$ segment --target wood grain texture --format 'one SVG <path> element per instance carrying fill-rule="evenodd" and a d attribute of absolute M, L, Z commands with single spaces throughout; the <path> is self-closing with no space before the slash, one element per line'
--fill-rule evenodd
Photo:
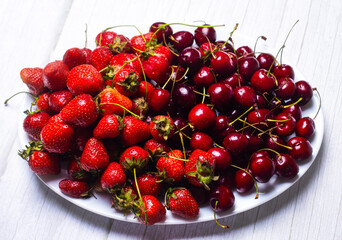
<path fill-rule="evenodd" d="M 126 223 L 96 215 L 71 204 L 48 189 L 29 169 L 26 163 L 15 154 L 20 147 L 17 136 L 18 122 L 18 111 L 23 97 L 17 97 L 6 108 L 0 103 L 0 132 L 1 136 L 0 145 L 0 239 L 219 239 L 335 239 L 342 239 L 342 189 L 339 185 L 342 179 L 341 138 L 342 99 L 341 95 L 342 71 L 342 2 L 338 0 L 282 0 L 276 1 L 268 0 L 260 1 L 244 0 L 238 1 L 212 0 L 137 1 L 131 0 L 124 1 L 76 0 L 72 1 L 2 0 L 0 4 L 0 30 L 1 34 L 0 49 L 0 98 L 2 102 L 14 92 L 26 89 L 19 79 L 19 72 L 23 67 L 34 66 L 44 67 L 49 60 L 61 59 L 66 46 L 83 48 L 85 39 L 84 30 L 88 24 L 88 47 L 95 48 L 94 38 L 97 33 L 109 26 L 128 24 L 147 26 L 156 21 L 179 22 L 192 22 L 200 19 L 213 24 L 224 24 L 232 29 L 235 23 L 239 23 L 238 33 L 254 38 L 263 35 L 267 37 L 267 44 L 273 48 L 281 47 L 288 31 L 298 18 L 299 22 L 289 38 L 284 51 L 284 58 L 297 66 L 312 86 L 318 88 L 323 99 L 322 106 L 325 118 L 325 132 L 322 146 L 315 162 L 303 178 L 287 191 L 271 201 L 257 208 L 219 221 L 232 227 L 228 230 L 223 230 L 213 222 L 209 222 L 176 226 L 154 226 L 148 227 L 138 224 Z M 126 28 L 121 30 L 135 35 L 134 29 Z"/>

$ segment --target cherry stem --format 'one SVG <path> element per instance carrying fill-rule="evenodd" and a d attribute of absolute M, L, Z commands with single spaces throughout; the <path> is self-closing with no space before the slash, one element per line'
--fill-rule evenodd
<path fill-rule="evenodd" d="M 206 94 L 206 90 L 204 86 L 203 89 L 203 96 L 201 104 L 202 103 L 203 104 L 205 100 L 205 98 L 207 95 Z"/>
<path fill-rule="evenodd" d="M 251 124 L 244 120 L 240 119 L 237 119 L 240 121 L 254 128 L 255 129 L 261 131 L 259 132 L 263 132 L 263 130 L 261 130 L 261 129 L 257 127 L 252 124 Z"/>
<path fill-rule="evenodd" d="M 252 106 L 248 109 L 238 117 L 228 124 L 228 126 L 230 126 L 237 121 L 243 116 L 249 112 L 249 111 L 253 109 L 254 106 Z"/>
<path fill-rule="evenodd" d="M 101 106 L 102 105 L 113 105 L 121 107 L 123 109 L 135 117 L 139 119 L 141 119 L 141 117 L 129 110 L 123 106 L 119 104 L 115 103 L 107 102 L 103 103 L 98 104 Z"/>
<path fill-rule="evenodd" d="M 283 44 L 284 47 L 285 47 L 286 42 L 290 34 L 295 26 L 299 21 L 298 19 L 293 25 L 287 35 Z M 282 48 L 280 58 L 280 62 L 282 65 L 282 60 L 283 50 L 284 48 Z"/>
<path fill-rule="evenodd" d="M 218 201 L 217 199 L 215 203 L 214 214 L 214 219 L 216 223 L 216 224 L 225 229 L 229 228 L 229 225 L 223 225 L 218 222 L 216 217 L 216 213 Z"/>
<path fill-rule="evenodd" d="M 301 96 L 297 101 L 288 105 L 283 106 L 284 109 L 295 105 L 300 102 L 303 98 Z"/>
<path fill-rule="evenodd" d="M 264 36 L 259 36 L 256 40 L 253 51 L 254 54 L 255 52 L 258 41 L 260 38 L 265 41 L 268 39 Z"/>
<path fill-rule="evenodd" d="M 143 35 L 141 31 L 134 25 L 116 25 L 118 26 L 109 27 L 103 30 L 102 32 L 104 32 L 115 28 L 122 27 L 133 27 L 137 30 L 144 40 L 146 43 L 146 40 Z"/>
<path fill-rule="evenodd" d="M 186 125 L 180 129 L 175 132 L 175 134 L 180 133 L 178 132 L 183 132 L 181 131 L 188 127 L 190 127 L 190 125 L 188 124 Z"/>
<path fill-rule="evenodd" d="M 138 55 L 136 53 L 136 56 L 140 64 L 142 71 L 143 75 L 146 88 L 145 92 L 146 90 L 145 100 L 147 100 L 148 96 L 147 80 L 143 67 L 142 63 Z"/>
<path fill-rule="evenodd" d="M 171 67 L 171 72 L 170 76 L 163 86 L 162 85 L 162 89 L 164 89 L 172 78 L 172 77 L 174 73 L 174 69 L 172 68 Z"/>
<path fill-rule="evenodd" d="M 221 46 L 224 47 L 228 42 L 229 41 L 230 41 L 233 34 L 237 29 L 239 24 L 237 22 L 234 28 L 230 33 L 229 37 L 228 38 L 224 44 Z M 235 48 L 233 47 L 234 48 L 234 52 L 235 52 Z"/>
<path fill-rule="evenodd" d="M 179 132 L 179 136 L 181 141 L 183 153 L 183 157 L 186 158 L 186 153 L 184 141 L 182 132 Z"/>
<path fill-rule="evenodd" d="M 87 35 L 87 31 L 88 27 L 86 23 L 85 34 L 85 49 L 87 46 L 87 39 L 88 41 Z"/>
<path fill-rule="evenodd" d="M 261 136 L 267 132 L 271 133 L 272 130 L 278 127 L 276 126 L 273 127 L 262 132 L 257 135 L 260 136 Z"/>
<path fill-rule="evenodd" d="M 277 140 L 276 142 L 272 136 L 272 134 L 269 134 L 270 137 L 274 143 L 282 147 L 286 148 L 290 150 L 292 150 L 292 147 L 287 146 L 283 144 L 277 142 Z"/>
<path fill-rule="evenodd" d="M 210 97 L 210 95 L 199 92 L 195 90 L 192 91 L 195 93 L 206 97 Z"/>
<path fill-rule="evenodd" d="M 276 154 L 281 157 L 280 153 L 272 149 L 268 148 L 263 148 L 261 149 L 260 149 L 252 154 L 250 158 L 251 159 L 257 152 L 264 151 L 270 151 Z"/>
<path fill-rule="evenodd" d="M 236 168 L 245 172 L 253 179 L 256 189 L 256 194 L 255 199 L 258 199 L 259 195 L 259 191 L 257 183 L 255 179 L 252 175 L 251 173 L 250 173 L 246 170 L 238 166 L 232 164 L 229 166 Z"/>
<path fill-rule="evenodd" d="M 28 94 L 37 99 L 37 97 L 33 94 L 29 92 L 25 91 L 20 91 L 22 92 L 18 92 L 13 95 L 9 98 L 5 100 L 4 104 L 7 105 L 10 99 L 11 99 L 17 95 L 24 93 Z"/>
<path fill-rule="evenodd" d="M 314 91 L 318 94 L 319 100 L 319 106 L 317 111 L 313 119 L 314 121 L 317 116 L 321 108 L 321 96 L 318 90 L 316 89 L 318 88 L 313 88 Z"/>
<path fill-rule="evenodd" d="M 134 179 L 136 186 L 139 198 L 141 201 L 142 206 L 144 210 L 145 216 L 145 224 L 147 224 L 147 213 L 142 197 L 140 193 L 140 192 L 137 180 L 136 173 L 136 168 L 133 169 Z"/>
<path fill-rule="evenodd" d="M 215 145 L 220 148 L 222 149 L 226 149 L 224 147 L 220 145 L 215 142 L 213 142 L 214 144 Z"/>

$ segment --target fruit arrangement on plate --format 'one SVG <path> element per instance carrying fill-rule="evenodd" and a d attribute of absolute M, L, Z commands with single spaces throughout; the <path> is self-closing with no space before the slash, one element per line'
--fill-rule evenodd
<path fill-rule="evenodd" d="M 248 46 L 235 47 L 233 34 L 237 26 L 222 41 L 216 39 L 216 26 L 205 24 L 193 27 L 193 31 L 173 31 L 172 25 L 192 27 L 188 24 L 155 22 L 151 26 L 148 33 L 141 33 L 131 38 L 117 33 L 117 28 L 109 28 L 96 35 L 96 49 L 80 48 L 69 48 L 64 54 L 63 59 L 48 63 L 44 68 L 24 68 L 20 73 L 21 79 L 29 87 L 29 94 L 33 96 L 33 101 L 24 120 L 23 129 L 32 141 L 18 154 L 28 162 L 32 171 L 39 175 L 59 175 L 62 169 L 66 169 L 68 177 L 59 180 L 59 188 L 62 193 L 73 198 L 88 198 L 98 194 L 110 195 L 112 208 L 123 214 L 133 213 L 142 224 L 150 225 L 165 221 L 167 210 L 183 219 L 197 219 L 202 205 L 210 205 L 217 224 L 216 214 L 231 209 L 235 203 L 235 195 L 255 191 L 255 198 L 258 198 L 258 184 L 267 183 L 275 174 L 277 178 L 292 179 L 298 175 L 300 163 L 311 157 L 313 151 L 310 140 L 315 133 L 315 118 L 319 110 L 314 117 L 302 116 L 302 107 L 310 102 L 315 90 L 305 80 L 295 81 L 295 72 L 290 65 L 284 64 L 270 53 L 256 52 L 257 42 L 253 49 Z M 283 53 L 284 45 L 278 52 Z"/>

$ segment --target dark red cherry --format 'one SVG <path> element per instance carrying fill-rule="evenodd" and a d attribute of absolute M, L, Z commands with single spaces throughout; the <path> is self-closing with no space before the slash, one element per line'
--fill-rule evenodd
<path fill-rule="evenodd" d="M 220 171 L 225 169 L 229 167 L 231 162 L 231 156 L 229 152 L 227 150 L 220 148 L 215 147 L 208 150 L 208 154 L 213 157 L 212 158 L 215 162 L 216 169 Z"/>
<path fill-rule="evenodd" d="M 292 78 L 287 77 L 285 78 L 281 78 L 276 81 L 278 81 L 278 85 L 275 91 L 278 98 L 282 100 L 287 100 L 292 98 L 292 97 L 295 93 L 297 88 Z"/>
<path fill-rule="evenodd" d="M 281 177 L 290 179 L 296 177 L 299 171 L 299 169 L 298 165 L 296 162 L 290 155 L 281 153 L 280 154 L 275 156 L 273 160 L 274 160 L 275 165 L 276 169 L 276 174 Z"/>
<path fill-rule="evenodd" d="M 293 149 L 289 151 L 289 153 L 294 159 L 298 161 L 302 161 L 308 159 L 312 154 L 312 148 L 310 143 L 306 138 L 300 137 L 293 137 L 288 141 L 287 145 Z"/>
<path fill-rule="evenodd" d="M 245 81 L 250 81 L 250 80 L 252 76 L 260 67 L 259 63 L 255 57 L 249 56 L 250 57 L 246 57 L 239 59 L 238 63 L 239 65 L 239 72 Z"/>
<path fill-rule="evenodd" d="M 209 67 L 204 66 L 202 67 L 201 67 L 199 71 L 195 74 L 193 79 L 194 83 L 194 84 L 197 88 L 208 87 L 215 82 L 215 80 L 214 76 Z"/>
<path fill-rule="evenodd" d="M 194 39 L 194 38 L 193 34 L 187 31 L 180 31 L 175 33 L 170 37 L 171 39 L 170 43 L 171 42 L 176 50 L 179 52 L 188 47 L 192 46 Z"/>
<path fill-rule="evenodd" d="M 178 66 L 172 65 L 174 66 L 170 66 L 170 70 L 169 70 L 171 78 L 170 84 L 167 86 L 171 86 L 173 85 L 172 82 L 173 81 L 177 83 L 182 83 L 184 81 L 184 77 L 182 80 L 182 78 L 184 75 L 186 71 L 187 70 L 180 66 Z"/>
<path fill-rule="evenodd" d="M 206 204 L 208 203 L 209 197 L 208 191 L 203 187 L 199 187 L 189 184 L 188 189 L 191 193 L 193 197 L 194 197 L 196 201 L 199 205 Z"/>
<path fill-rule="evenodd" d="M 151 93 L 148 96 L 148 104 L 152 111 L 159 112 L 161 111 L 166 109 L 168 105 L 170 100 L 170 94 L 167 90 L 163 89 L 153 89 Z"/>
<path fill-rule="evenodd" d="M 234 48 L 233 47 L 230 43 L 223 41 L 216 41 L 216 44 L 219 50 L 221 51 L 228 52 L 232 52 L 232 53 L 234 52 Z"/>
<path fill-rule="evenodd" d="M 215 204 L 216 206 L 216 212 L 221 212 L 229 209 L 234 206 L 235 198 L 233 192 L 227 187 L 222 185 L 218 185 L 218 186 L 211 190 L 210 195 L 209 203 L 213 210 L 214 208 L 215 210 Z M 217 206 L 216 203 L 217 201 Z"/>
<path fill-rule="evenodd" d="M 227 169 L 223 171 L 220 171 L 219 177 L 218 184 L 221 185 L 228 187 L 229 189 L 233 189 L 235 186 L 234 178 L 235 176 L 235 172 L 229 169 L 227 171 Z"/>
<path fill-rule="evenodd" d="M 186 69 L 187 68 L 189 68 L 189 73 L 193 74 L 197 72 L 200 69 L 202 61 L 201 58 L 201 54 L 198 49 L 192 47 L 188 47 L 181 51 L 181 52 L 178 58 L 178 61 L 179 65 Z"/>
<path fill-rule="evenodd" d="M 255 152 L 251 155 L 250 160 L 255 159 L 253 158 L 266 157 L 271 157 L 268 151 L 264 150 L 260 150 L 260 151 Z"/>
<path fill-rule="evenodd" d="M 240 133 L 230 133 L 225 137 L 223 141 L 223 145 L 225 148 L 226 149 L 235 154 L 238 154 L 243 152 L 246 150 L 247 150 L 249 143 L 248 139 L 244 134 Z"/>
<path fill-rule="evenodd" d="M 277 79 L 288 77 L 294 79 L 295 79 L 295 74 L 293 69 L 290 65 L 282 64 L 281 65 L 275 66 L 273 70 L 274 74 Z"/>
<path fill-rule="evenodd" d="M 172 36 L 173 32 L 173 31 L 170 25 L 168 25 L 163 28 L 159 30 L 158 29 L 158 27 L 165 24 L 164 22 L 156 22 L 152 24 L 149 30 L 149 32 L 156 32 L 158 30 L 157 35 L 156 33 L 158 43 L 160 43 L 164 42 L 163 34 L 165 36 L 165 40 L 167 43 L 171 34 Z"/>
<path fill-rule="evenodd" d="M 193 125 L 196 129 L 200 130 L 204 130 L 210 127 L 215 123 L 215 119 L 216 115 L 214 111 L 206 105 L 204 104 L 197 104 L 196 106 L 191 109 L 188 115 L 188 119 L 189 123 Z"/>
<path fill-rule="evenodd" d="M 295 132 L 296 124 L 296 120 L 290 114 L 280 113 L 275 118 L 276 122 L 275 123 L 277 127 L 276 126 L 276 131 L 279 136 L 288 136 Z"/>
<path fill-rule="evenodd" d="M 271 135 L 273 136 L 268 136 L 266 139 L 265 147 L 276 151 L 277 152 L 284 152 L 288 149 L 282 146 L 282 145 L 286 145 L 285 144 L 284 140 L 280 137 L 276 135 Z"/>
<path fill-rule="evenodd" d="M 282 111 L 282 113 L 289 114 L 295 118 L 297 122 L 301 117 L 302 119 L 302 111 L 301 107 L 298 104 L 290 105 L 294 102 L 288 102 L 290 103 L 286 103 L 290 106 L 285 108 Z"/>
<path fill-rule="evenodd" d="M 247 122 L 254 125 L 254 126 L 259 128 L 263 130 L 266 130 L 271 125 L 270 122 L 266 121 L 269 119 L 273 119 L 274 118 L 273 114 L 269 109 L 261 108 L 262 109 L 257 109 L 252 111 L 248 113 L 247 118 Z"/>
<path fill-rule="evenodd" d="M 238 170 L 235 174 L 235 184 L 236 190 L 240 193 L 245 193 L 252 189 L 254 185 L 254 183 L 253 178 L 245 171 L 247 170 Z"/>
<path fill-rule="evenodd" d="M 304 117 L 304 118 L 299 119 L 296 124 L 296 135 L 301 137 L 310 138 L 313 134 L 315 130 L 315 124 L 312 118 L 308 117 Z"/>
<path fill-rule="evenodd" d="M 185 109 L 189 109 L 195 106 L 196 102 L 196 96 L 195 94 L 188 85 L 184 84 L 177 84 L 176 86 L 175 84 L 172 94 L 172 98 L 175 105 L 181 108 Z"/>
<path fill-rule="evenodd" d="M 263 148 L 264 144 L 265 144 L 264 141 L 263 137 L 258 135 L 259 134 L 252 134 L 251 131 L 248 131 L 244 132 L 244 133 L 246 137 L 247 137 L 249 142 L 249 146 L 248 148 L 249 152 L 254 152 L 258 150 L 259 149 Z"/>
<path fill-rule="evenodd" d="M 268 104 L 268 103 L 265 98 L 266 97 L 261 96 L 263 95 L 257 94 L 256 97 L 256 103 L 259 109 L 260 108 L 266 108 Z"/>
<path fill-rule="evenodd" d="M 237 54 L 239 57 L 244 56 L 254 56 L 254 53 L 252 49 L 248 46 L 242 46 L 240 47 L 236 50 Z"/>
<path fill-rule="evenodd" d="M 188 123 L 183 117 L 177 116 L 175 117 L 173 117 L 173 119 L 176 129 L 176 131 L 180 131 L 186 135 L 190 137 L 191 137 L 192 132 L 190 127 L 185 127 Z M 180 133 L 175 133 L 173 137 L 171 138 L 171 142 L 177 146 L 181 147 L 181 140 L 179 134 Z M 188 141 L 188 139 L 187 138 L 183 136 L 183 141 Z"/>
<path fill-rule="evenodd" d="M 208 42 L 215 43 L 216 39 L 216 30 L 212 27 L 199 27 L 195 30 L 194 37 L 197 45 L 200 46 L 204 43 Z M 203 26 L 209 26 L 208 24 L 204 24 Z"/>
<path fill-rule="evenodd" d="M 262 53 L 258 55 L 257 59 L 260 65 L 260 68 L 268 70 L 271 68 L 271 71 L 273 71 L 274 67 L 277 66 L 277 62 L 275 60 L 274 56 L 270 54 L 266 53 Z M 271 67 L 272 65 L 272 69 Z"/>
<path fill-rule="evenodd" d="M 303 80 L 302 80 L 295 83 L 296 87 L 296 90 L 293 97 L 293 101 L 297 101 L 299 98 L 303 98 L 302 99 L 298 104 L 301 106 L 303 106 L 308 103 L 311 99 L 313 95 L 313 90 L 309 83 Z"/>
<path fill-rule="evenodd" d="M 207 134 L 202 132 L 194 132 L 191 137 L 190 142 L 190 146 L 192 150 L 199 149 L 204 150 L 202 151 L 207 151 L 213 147 L 213 141 L 211 137 Z"/>
<path fill-rule="evenodd" d="M 228 124 L 230 121 L 229 117 L 224 115 L 220 115 L 215 118 L 215 123 L 212 132 L 211 132 L 214 139 L 221 143 L 226 136 L 230 133 L 236 132 L 235 127 L 234 129 L 233 125 L 229 126 Z"/>
<path fill-rule="evenodd" d="M 224 109 L 229 107 L 233 94 L 233 90 L 230 86 L 230 85 L 222 83 L 213 83 L 208 89 L 208 93 L 210 96 L 210 100 L 212 104 L 221 109 Z"/>
<path fill-rule="evenodd" d="M 271 158 L 267 157 L 256 157 L 258 158 L 253 158 L 250 163 L 250 169 L 254 177 L 258 182 L 262 182 L 263 183 L 268 182 L 273 175 L 275 171 L 275 167 L 274 163 Z"/>
<path fill-rule="evenodd" d="M 232 53 L 228 52 L 228 53 L 222 51 L 218 51 L 214 53 L 210 63 L 212 68 L 215 73 L 223 77 L 225 77 L 229 76 L 235 72 L 237 67 L 237 61 L 236 56 Z"/>
<path fill-rule="evenodd" d="M 234 98 L 235 102 L 239 104 L 240 106 L 244 108 L 248 108 L 252 106 L 256 103 L 256 93 L 254 89 L 248 86 L 243 86 L 239 87 L 236 87 L 234 90 Z"/>
<path fill-rule="evenodd" d="M 276 84 L 275 78 L 270 74 L 268 74 L 268 71 L 264 69 L 259 69 L 259 70 L 255 72 L 251 78 L 251 85 L 254 89 L 260 93 L 269 92 L 273 90 L 275 88 Z"/>
<path fill-rule="evenodd" d="M 233 89 L 237 87 L 244 86 L 245 84 L 245 82 L 240 74 L 236 73 L 233 74 L 233 75 L 229 77 L 224 79 L 222 82 L 226 84 L 229 84 Z"/>

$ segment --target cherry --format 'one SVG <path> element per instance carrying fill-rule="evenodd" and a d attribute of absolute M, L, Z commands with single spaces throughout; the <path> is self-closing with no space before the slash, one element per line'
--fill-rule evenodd
<path fill-rule="evenodd" d="M 214 83 L 208 88 L 208 92 L 210 96 L 211 103 L 215 105 L 217 107 L 221 109 L 227 108 L 230 104 L 233 94 L 233 90 L 230 86 L 230 85 L 222 83 Z"/>
<path fill-rule="evenodd" d="M 204 104 L 197 104 L 197 105 L 193 107 L 190 111 L 188 115 L 188 119 L 189 123 L 199 130 L 204 130 L 208 128 L 214 124 L 216 115 L 214 111 L 206 105 Z"/>
<path fill-rule="evenodd" d="M 225 137 L 223 141 L 223 145 L 225 148 L 226 149 L 235 154 L 238 154 L 243 152 L 246 150 L 247 150 L 249 143 L 248 139 L 244 134 L 240 133 L 230 133 Z"/>
<path fill-rule="evenodd" d="M 198 27 L 195 31 L 194 37 L 197 45 L 200 46 L 204 43 L 208 42 L 214 43 L 216 40 L 216 30 L 212 27 Z M 208 24 L 204 24 L 203 26 L 209 26 Z"/>
<path fill-rule="evenodd" d="M 195 94 L 189 86 L 185 84 L 176 84 L 174 88 L 172 93 L 172 97 L 174 104 L 184 109 L 189 109 L 195 106 L 196 102 L 196 96 Z"/>
<path fill-rule="evenodd" d="M 202 187 L 198 187 L 190 184 L 187 188 L 191 193 L 194 198 L 195 198 L 196 202 L 200 205 L 208 202 L 209 196 L 207 190 L 204 190 L 206 189 Z"/>
<path fill-rule="evenodd" d="M 214 76 L 209 67 L 204 66 L 200 68 L 200 69 L 195 75 L 193 79 L 194 83 L 195 86 L 199 88 L 206 87 L 208 87 L 215 82 L 215 80 Z"/>
<path fill-rule="evenodd" d="M 178 58 L 179 65 L 185 68 L 189 68 L 189 73 L 192 74 L 196 73 L 200 68 L 201 66 L 202 61 L 201 58 L 201 54 L 198 49 L 192 47 L 188 47 L 184 49 L 183 49 L 180 54 Z"/>
<path fill-rule="evenodd" d="M 286 77 L 285 78 L 281 78 L 277 80 L 278 82 L 278 87 L 275 91 L 278 98 L 282 100 L 287 100 L 292 98 L 292 97 L 295 93 L 297 88 L 292 78 Z"/>
<path fill-rule="evenodd" d="M 254 89 L 249 86 L 243 86 L 239 87 L 236 87 L 234 90 L 234 98 L 235 102 L 239 104 L 240 106 L 244 108 L 248 108 L 252 106 L 256 103 L 256 93 Z"/>
<path fill-rule="evenodd" d="M 291 105 L 292 103 L 293 102 L 289 102 L 288 104 L 292 106 L 287 107 L 282 110 L 282 113 L 289 114 L 295 118 L 297 122 L 301 117 L 302 119 L 302 111 L 301 107 L 297 104 Z"/>
<path fill-rule="evenodd" d="M 289 153 L 294 159 L 298 161 L 302 161 L 308 158 L 312 155 L 312 148 L 310 143 L 306 138 L 300 137 L 293 137 L 288 141 L 287 145 L 293 149 L 289 151 Z"/>
<path fill-rule="evenodd" d="M 217 212 L 219 212 L 227 210 L 234 206 L 235 198 L 232 191 L 227 187 L 222 185 L 218 185 L 210 192 L 210 196 L 209 203 L 212 208 L 213 209 Z"/>
<path fill-rule="evenodd" d="M 240 47 L 236 50 L 237 54 L 239 57 L 246 56 L 254 56 L 254 53 L 252 49 L 248 46 L 242 46 Z"/>
<path fill-rule="evenodd" d="M 276 131 L 279 136 L 288 136 L 295 132 L 296 124 L 296 120 L 290 114 L 280 113 L 275 117 L 276 123 L 275 123 L 277 127 L 276 126 Z"/>
<path fill-rule="evenodd" d="M 312 118 L 308 117 L 305 117 L 298 120 L 296 126 L 296 135 L 301 137 L 310 138 L 313 134 L 315 130 L 315 124 Z"/>
<path fill-rule="evenodd" d="M 233 189 L 235 186 L 234 180 L 235 174 L 235 172 L 229 169 L 229 170 L 220 171 L 219 179 L 218 181 L 218 185 L 222 185 L 228 187 L 229 189 Z"/>
<path fill-rule="evenodd" d="M 275 88 L 276 84 L 275 78 L 270 74 L 268 74 L 268 71 L 264 69 L 259 69 L 261 70 L 256 71 L 251 78 L 251 86 L 257 91 L 261 93 L 265 92 L 269 92 L 273 90 Z"/>
<path fill-rule="evenodd" d="M 230 43 L 223 41 L 216 41 L 216 43 L 215 43 L 220 51 L 229 52 L 230 52 L 234 53 L 234 49 L 232 45 Z"/>
<path fill-rule="evenodd" d="M 228 52 L 228 53 L 222 51 L 218 51 L 214 53 L 210 63 L 212 68 L 215 73 L 221 76 L 225 77 L 229 76 L 235 72 L 237 67 L 237 61 L 236 56 L 232 53 Z"/>
<path fill-rule="evenodd" d="M 284 140 L 280 137 L 276 135 L 271 135 L 266 138 L 265 147 L 268 148 L 269 148 L 277 152 L 283 152 L 287 149 L 281 145 L 285 145 L 285 144 Z"/>
<path fill-rule="evenodd" d="M 271 68 L 271 72 L 277 64 L 273 55 L 266 53 L 262 53 L 258 55 L 257 59 L 260 65 L 260 68 L 268 70 Z"/>
<path fill-rule="evenodd" d="M 290 155 L 281 153 L 280 154 L 275 156 L 273 160 L 274 160 L 275 165 L 276 169 L 276 174 L 281 177 L 290 179 L 296 177 L 299 171 L 299 169 L 298 165 L 296 162 Z"/>
<path fill-rule="evenodd" d="M 168 106 L 170 99 L 170 94 L 167 90 L 163 89 L 153 89 L 151 93 L 148 96 L 148 104 L 152 111 L 159 112 L 163 110 Z"/>
<path fill-rule="evenodd" d="M 174 48 L 179 52 L 188 47 L 192 46 L 194 39 L 194 38 L 193 34 L 187 31 L 180 31 L 171 35 L 170 39 L 172 40 L 170 41 L 173 45 Z"/>
<path fill-rule="evenodd" d="M 245 84 L 245 82 L 241 75 L 239 73 L 235 73 L 229 77 L 224 79 L 222 82 L 226 84 L 229 84 L 233 89 L 240 86 L 244 86 Z"/>
<path fill-rule="evenodd" d="M 278 79 L 288 77 L 294 79 L 295 79 L 295 74 L 293 69 L 290 65 L 282 64 L 281 65 L 275 66 L 273 70 L 273 72 L 276 78 Z"/>
<path fill-rule="evenodd" d="M 263 95 L 257 94 L 256 97 L 256 103 L 259 108 L 266 108 L 268 104 L 268 103 L 265 98 L 266 97 L 261 96 Z"/>
<path fill-rule="evenodd" d="M 164 41 L 163 34 L 165 37 L 165 39 L 167 43 L 171 34 L 172 36 L 173 32 L 173 31 L 170 25 L 168 25 L 158 31 L 156 34 L 157 40 L 158 43 L 162 43 Z M 156 22 L 152 24 L 149 30 L 149 32 L 156 32 L 158 29 L 158 27 L 165 24 L 164 22 Z"/>
<path fill-rule="evenodd" d="M 231 157 L 230 153 L 226 150 L 224 149 L 215 147 L 208 150 L 208 154 L 211 156 L 215 163 L 216 169 L 220 171 L 221 170 L 223 170 L 229 167 L 231 162 Z"/>
<path fill-rule="evenodd" d="M 268 109 L 260 108 L 262 109 L 257 109 L 250 112 L 247 116 L 247 122 L 254 125 L 254 126 L 259 128 L 263 130 L 266 130 L 271 125 L 270 122 L 267 122 L 268 119 L 273 119 L 273 113 Z"/>
<path fill-rule="evenodd" d="M 270 157 L 270 155 L 268 151 L 264 150 L 260 150 L 260 151 L 255 152 L 251 155 L 250 160 L 253 160 L 254 158 L 265 157 Z"/>
<path fill-rule="evenodd" d="M 245 80 L 249 82 L 252 76 L 260 67 L 259 63 L 255 57 L 249 56 L 251 57 L 246 57 L 239 59 L 238 64 L 239 62 L 239 72 L 243 78 Z"/>
<path fill-rule="evenodd" d="M 221 143 L 226 136 L 230 133 L 236 132 L 236 131 L 233 125 L 229 126 L 228 124 L 230 121 L 229 117 L 224 115 L 220 115 L 215 118 L 215 123 L 212 131 L 212 135 L 216 141 L 220 142 Z"/>
<path fill-rule="evenodd" d="M 238 170 L 235 174 L 235 185 L 237 192 L 241 193 L 245 193 L 252 189 L 254 185 L 254 181 L 252 177 L 245 171 L 247 170 Z"/>
<path fill-rule="evenodd" d="M 275 171 L 275 165 L 271 158 L 269 157 L 264 157 L 256 157 L 251 160 L 250 165 L 250 169 L 254 177 L 258 182 L 262 182 L 263 183 L 268 182 L 273 175 Z"/>
<path fill-rule="evenodd" d="M 209 42 L 207 42 L 203 43 L 199 48 L 200 53 L 201 51 L 202 58 L 204 58 L 208 56 L 212 53 L 215 48 L 215 45 L 213 43 Z"/>
<path fill-rule="evenodd" d="M 313 95 L 313 90 L 309 83 L 303 80 L 302 80 L 295 83 L 296 87 L 296 90 L 293 97 L 293 100 L 296 101 L 300 98 L 302 98 L 302 99 L 298 104 L 301 106 L 303 106 L 308 103 L 311 99 Z"/>
<path fill-rule="evenodd" d="M 201 132 L 194 132 L 191 137 L 190 142 L 190 146 L 192 150 L 199 149 L 204 150 L 202 151 L 207 151 L 213 147 L 213 141 L 211 137 L 205 133 Z"/>
<path fill-rule="evenodd" d="M 176 131 L 180 131 L 186 135 L 189 136 L 191 136 L 191 131 L 190 127 L 184 127 L 188 125 L 188 123 L 183 117 L 177 116 L 173 118 L 174 123 L 176 128 Z M 171 139 L 173 144 L 174 144 L 177 146 L 181 146 L 181 141 L 180 137 L 178 133 L 175 133 L 173 137 Z M 187 141 L 187 138 L 183 138 L 183 141 Z"/>
<path fill-rule="evenodd" d="M 249 146 L 248 149 L 250 152 L 254 152 L 263 147 L 265 143 L 263 137 L 258 135 L 259 134 L 253 134 L 248 131 L 244 132 L 244 134 L 247 138 L 249 142 Z"/>

